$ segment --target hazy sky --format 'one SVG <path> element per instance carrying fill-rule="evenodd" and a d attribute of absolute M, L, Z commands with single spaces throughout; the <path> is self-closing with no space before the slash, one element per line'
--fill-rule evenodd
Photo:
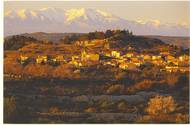
<path fill-rule="evenodd" d="M 27 9 L 38 9 L 46 7 L 52 7 L 65 9 L 76 8 L 93 8 L 100 9 L 126 19 L 131 20 L 141 20 L 145 21 L 150 20 L 158 20 L 162 22 L 160 23 L 171 23 L 186 24 L 190 25 L 190 2 L 186 1 L 186 2 L 181 1 L 165 2 L 167 1 L 149 2 L 136 2 L 128 1 L 118 2 L 114 1 L 110 2 L 102 1 L 104 2 L 98 1 L 89 1 L 81 2 L 77 1 L 73 2 L 67 1 L 56 1 L 50 2 L 52 1 L 36 2 L 26 2 L 6 1 L 4 5 L 5 12 L 9 10 Z"/>

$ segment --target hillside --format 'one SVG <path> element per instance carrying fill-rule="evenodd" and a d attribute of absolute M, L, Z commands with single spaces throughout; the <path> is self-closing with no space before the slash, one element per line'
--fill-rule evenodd
<path fill-rule="evenodd" d="M 80 34 L 78 33 L 51 33 L 39 32 L 35 32 L 33 33 L 27 33 L 21 34 L 21 36 L 32 37 L 38 40 L 47 41 L 45 40 L 49 41 L 54 42 L 60 42 L 58 41 L 66 36 L 69 36 L 75 34 Z"/>
<path fill-rule="evenodd" d="M 190 48 L 190 43 L 189 45 L 190 41 L 190 38 L 188 37 L 182 37 L 168 36 L 146 36 L 151 38 L 155 38 L 159 39 L 168 44 L 175 45 L 181 47 L 188 48 L 186 47 Z"/>
<path fill-rule="evenodd" d="M 136 49 L 148 49 L 155 48 L 158 46 L 165 46 L 166 44 L 160 40 L 159 39 L 133 35 L 131 31 L 130 33 L 128 30 L 107 30 L 106 32 L 102 32 L 98 31 L 80 34 L 78 33 L 45 33 L 43 32 L 27 33 L 14 36 L 10 36 L 5 38 L 5 49 L 9 50 L 10 49 L 18 49 L 24 46 L 28 43 L 46 43 L 48 42 L 69 44 L 74 43 L 77 41 L 86 41 L 84 40 L 90 41 L 94 39 L 100 39 L 98 40 L 104 39 L 108 39 L 109 43 L 111 47 L 112 48 L 119 49 L 123 49 L 121 50 L 127 49 L 128 46 L 131 46 L 135 48 Z"/>
<path fill-rule="evenodd" d="M 28 44 L 35 43 L 42 43 L 42 41 L 40 41 L 32 37 L 27 37 L 20 35 L 13 35 L 15 36 L 6 37 L 4 40 L 4 50 L 16 50 Z"/>

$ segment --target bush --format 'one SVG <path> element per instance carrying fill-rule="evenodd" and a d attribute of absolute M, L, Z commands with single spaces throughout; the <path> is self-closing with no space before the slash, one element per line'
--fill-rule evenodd
<path fill-rule="evenodd" d="M 175 83 L 178 83 L 179 79 L 179 76 L 178 75 L 170 74 L 166 77 L 166 81 L 169 86 L 173 86 L 177 84 Z"/>
<path fill-rule="evenodd" d="M 59 108 L 57 107 L 53 107 L 55 106 L 49 108 L 49 113 L 56 113 L 60 112 Z"/>
<path fill-rule="evenodd" d="M 124 101 L 120 101 L 122 102 L 118 103 L 117 107 L 119 111 L 124 112 L 128 111 L 127 110 L 127 103 Z"/>
<path fill-rule="evenodd" d="M 153 85 L 153 81 L 149 80 L 144 80 L 128 88 L 127 90 L 129 93 L 133 93 L 139 90 L 147 90 L 151 89 L 151 88 Z"/>
<path fill-rule="evenodd" d="M 116 84 L 117 85 L 112 85 L 108 88 L 106 92 L 107 94 L 120 93 L 124 92 L 125 88 L 125 86 L 124 85 Z"/>
<path fill-rule="evenodd" d="M 88 107 L 90 108 L 85 109 L 85 112 L 89 113 L 93 113 L 96 112 L 96 109 L 92 107 Z"/>
<path fill-rule="evenodd" d="M 157 96 L 155 97 L 150 99 L 149 103 L 148 101 L 148 106 L 146 110 L 150 115 L 158 115 L 169 114 L 175 111 L 177 105 L 176 104 L 172 96 Z"/>

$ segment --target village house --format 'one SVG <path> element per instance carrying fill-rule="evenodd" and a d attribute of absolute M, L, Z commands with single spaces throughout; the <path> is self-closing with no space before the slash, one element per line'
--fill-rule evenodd
<path fill-rule="evenodd" d="M 112 57 L 119 58 L 120 56 L 120 52 L 116 51 L 112 51 L 111 54 Z"/>
<path fill-rule="evenodd" d="M 87 54 L 85 50 L 83 50 L 81 54 L 81 61 L 99 61 L 99 54 L 91 54 L 93 53 Z"/>
<path fill-rule="evenodd" d="M 167 51 L 162 51 L 164 52 L 160 52 L 161 57 L 162 56 L 167 56 L 171 54 Z"/>
<path fill-rule="evenodd" d="M 176 65 L 178 65 L 178 60 L 173 56 L 170 55 L 166 57 L 167 64 L 168 63 L 172 63 Z"/>
<path fill-rule="evenodd" d="M 137 56 L 137 53 L 135 52 L 129 52 L 125 54 L 126 57 L 131 58 L 132 57 Z"/>
<path fill-rule="evenodd" d="M 72 61 L 76 61 L 75 60 L 79 61 L 80 60 L 79 56 L 76 55 L 71 57 Z"/>
<path fill-rule="evenodd" d="M 119 66 L 120 69 L 126 70 L 128 67 L 128 63 L 123 62 L 123 64 L 122 62 Z"/>
<path fill-rule="evenodd" d="M 187 72 L 189 71 L 189 67 L 181 67 L 179 68 L 180 72 L 184 72 L 182 73 Z"/>
<path fill-rule="evenodd" d="M 150 55 L 146 54 L 147 55 L 141 55 L 142 58 L 146 61 L 150 61 L 152 59 Z"/>
<path fill-rule="evenodd" d="M 115 67 L 117 64 L 110 61 L 106 61 L 108 62 L 103 62 L 103 65 L 110 65 Z"/>
<path fill-rule="evenodd" d="M 29 57 L 21 55 L 20 58 L 20 63 L 23 64 L 29 59 Z"/>
<path fill-rule="evenodd" d="M 78 61 L 73 60 L 68 63 L 71 64 L 78 68 L 80 68 L 82 65 L 82 63 Z"/>
<path fill-rule="evenodd" d="M 63 56 L 61 55 L 59 55 L 52 59 L 54 62 L 60 62 L 58 63 L 65 62 L 65 60 Z"/>
<path fill-rule="evenodd" d="M 159 54 L 159 56 L 153 55 L 152 58 L 152 60 L 158 60 L 162 58 Z"/>
<path fill-rule="evenodd" d="M 153 64 L 161 66 L 161 65 L 165 65 L 164 61 L 160 59 L 161 60 L 153 60 L 152 62 Z"/>
<path fill-rule="evenodd" d="M 126 63 L 122 63 L 119 65 L 119 69 L 120 68 L 124 70 L 130 70 L 134 71 L 138 70 L 137 65 L 133 64 L 135 63 L 130 63 L 124 62 Z"/>
<path fill-rule="evenodd" d="M 47 63 L 47 60 L 48 62 L 47 56 L 40 56 L 38 55 L 36 59 L 36 63 L 39 64 L 43 63 Z"/>
<path fill-rule="evenodd" d="M 189 59 L 190 59 L 188 55 L 184 55 L 180 56 L 177 58 L 181 61 L 189 61 Z"/>
<path fill-rule="evenodd" d="M 61 62 L 65 61 L 63 55 L 59 55 L 58 56 L 57 55 L 55 59 L 57 60 L 55 61 Z"/>
<path fill-rule="evenodd" d="M 169 72 L 177 72 L 179 68 L 178 66 L 165 66 L 166 71 Z"/>

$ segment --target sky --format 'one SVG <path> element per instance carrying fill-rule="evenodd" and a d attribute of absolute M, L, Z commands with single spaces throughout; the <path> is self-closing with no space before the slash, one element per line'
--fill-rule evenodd
<path fill-rule="evenodd" d="M 142 22 L 144 22 L 152 20 L 159 21 L 164 24 L 165 23 L 170 23 L 186 25 L 190 26 L 190 1 L 185 1 L 187 2 L 181 1 L 172 1 L 168 2 L 164 1 L 159 1 L 155 2 L 151 1 L 143 2 L 144 1 L 139 2 L 129 1 L 110 1 L 112 2 L 104 1 L 53 1 L 43 1 L 39 2 L 35 1 L 36 2 L 27 1 L 29 2 L 21 1 L 7 1 L 5 2 L 4 3 L 4 12 L 8 11 L 9 10 L 30 9 L 34 10 L 48 7 L 59 8 L 65 9 L 65 10 L 73 8 L 90 8 L 103 10 L 123 18 L 128 20 L 132 20 Z"/>

